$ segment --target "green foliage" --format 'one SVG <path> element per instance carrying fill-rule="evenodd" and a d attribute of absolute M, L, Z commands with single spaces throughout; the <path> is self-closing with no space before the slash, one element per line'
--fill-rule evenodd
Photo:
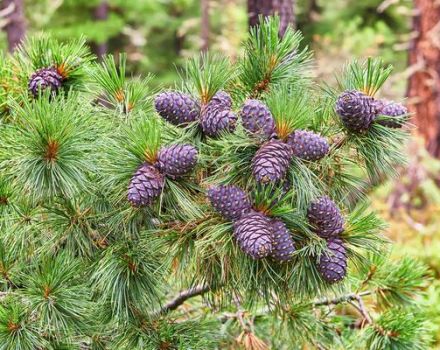
<path fill-rule="evenodd" d="M 284 140 L 297 129 L 311 129 L 330 142 L 330 154 L 315 163 L 295 157 L 289 165 L 286 181 L 268 186 L 257 184 L 252 175 L 252 159 L 264 140 L 249 134 L 238 121 L 235 131 L 216 138 L 205 138 L 197 124 L 182 128 L 170 125 L 153 113 L 149 79 L 128 79 L 125 56 L 105 58 L 101 64 L 92 63 L 82 41 L 60 44 L 50 38 L 32 39 L 6 66 L 19 70 L 18 90 L 9 89 L 0 131 L 4 146 L 0 151 L 0 200 L 2 211 L 0 245 L 0 340 L 4 349 L 162 349 L 216 349 L 254 344 L 292 350 L 306 346 L 340 349 L 358 339 L 358 348 L 422 349 L 429 341 L 424 334 L 424 310 L 416 302 L 429 281 L 426 267 L 409 259 L 390 261 L 382 234 L 386 224 L 361 201 L 356 207 L 349 200 L 363 196 L 347 192 L 361 192 L 364 174 L 387 176 L 402 159 L 400 150 L 405 133 L 374 125 L 366 134 L 354 135 L 343 128 L 333 109 L 338 90 L 316 90 L 309 74 L 310 53 L 300 47 L 301 35 L 289 30 L 281 40 L 278 36 L 279 19 L 266 19 L 261 27 L 253 30 L 236 65 L 220 55 L 202 55 L 188 62 L 181 86 L 205 105 L 219 89 L 232 92 L 234 113 L 245 99 L 258 97 L 267 104 L 275 118 L 278 137 Z M 236 184 L 248 193 L 254 209 L 285 224 L 296 248 L 291 260 L 282 264 L 272 259 L 253 260 L 241 250 L 233 236 L 233 224 L 220 217 L 206 200 L 206 189 L 219 184 Z M 198 165 L 188 174 L 179 178 L 167 175 L 161 192 L 151 206 L 135 207 L 127 199 L 127 189 L 141 163 L 156 164 L 158 151 L 165 146 L 184 143 L 195 145 L 198 151 Z M 341 283 L 332 284 L 324 279 L 316 266 L 323 253 L 330 253 L 325 242 L 307 220 L 307 210 L 312 200 L 329 194 L 341 209 L 346 223 L 342 237 L 349 260 L 349 276 Z M 65 61 L 72 81 L 58 96 L 45 94 L 33 98 L 24 92 L 31 70 Z M 369 61 L 364 65 L 357 63 L 340 79 L 350 86 L 379 88 L 390 73 L 377 61 Z M 8 82 L 12 82 L 9 68 L 0 70 Z M 76 54 L 81 62 L 81 68 L 72 57 Z M 407 315 L 417 315 L 413 320 L 404 320 Z"/>
<path fill-rule="evenodd" d="M 383 314 L 377 321 L 377 326 L 373 327 L 369 327 L 366 331 L 367 343 L 368 348 L 373 350 L 386 349 L 384 350 L 393 349 L 425 349 L 429 343 L 429 339 L 425 323 L 420 315 L 392 309 Z"/>
<path fill-rule="evenodd" d="M 222 89 L 233 77 L 228 59 L 220 56 L 205 54 L 201 54 L 200 56 L 188 61 L 186 68 L 186 77 L 187 81 L 191 81 L 199 95 L 199 99 L 205 104 L 209 102 L 216 92 Z M 191 91 L 190 87 L 186 88 Z"/>
<path fill-rule="evenodd" d="M 290 28 L 287 29 L 282 39 L 280 39 L 277 31 L 279 27 L 279 18 L 272 18 L 262 19 L 265 25 L 251 29 L 251 33 L 245 44 L 245 55 L 240 62 L 240 66 L 239 79 L 240 83 L 237 87 L 237 94 L 254 97 L 258 97 L 269 90 L 269 85 L 275 85 L 286 79 L 302 81 L 302 77 L 307 77 L 310 60 L 310 53 L 305 49 L 300 49 L 300 44 L 302 40 L 302 34 L 299 32 L 295 32 Z"/>
<path fill-rule="evenodd" d="M 59 195 L 70 197 L 79 191 L 89 188 L 88 174 L 93 171 L 94 165 L 90 156 L 90 142 L 93 137 L 92 121 L 87 106 L 82 105 L 79 101 L 80 97 L 76 94 L 70 94 L 68 100 L 62 96 L 55 99 L 42 98 L 30 102 L 25 96 L 21 105 L 14 103 L 12 116 L 15 120 L 14 124 L 4 128 L 8 142 L 6 149 L 9 159 L 5 173 L 10 182 L 15 182 L 20 190 L 36 200 L 47 199 Z"/>
<path fill-rule="evenodd" d="M 100 65 L 96 65 L 91 72 L 91 76 L 96 83 L 90 87 L 91 92 L 95 95 L 99 105 L 112 109 L 121 115 L 126 116 L 130 113 L 135 113 L 139 111 L 146 112 L 151 109 L 151 100 L 149 97 L 149 84 L 151 79 L 150 75 L 142 79 L 134 78 L 129 80 L 126 76 L 126 55 L 121 54 L 117 64 L 112 56 L 105 57 Z"/>

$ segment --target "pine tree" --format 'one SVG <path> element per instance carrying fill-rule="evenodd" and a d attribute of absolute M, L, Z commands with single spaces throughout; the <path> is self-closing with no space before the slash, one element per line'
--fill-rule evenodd
<path fill-rule="evenodd" d="M 239 63 L 232 65 L 226 57 L 204 54 L 189 61 L 174 94 L 167 92 L 171 101 L 189 101 L 197 108 L 195 118 L 175 125 L 185 113 L 161 107 L 149 89 L 150 77 L 127 79 L 125 55 L 105 58 L 102 63 L 94 62 L 81 41 L 62 44 L 48 37 L 30 39 L 13 55 L 0 62 L 1 84 L 0 220 L 0 349 L 268 349 L 427 349 L 430 339 L 424 309 L 416 302 L 429 280 L 428 268 L 408 258 L 394 261 L 382 232 L 387 225 L 371 210 L 362 193 L 362 179 L 389 176 L 404 159 L 401 151 L 409 129 L 389 127 L 383 121 L 397 118 L 377 113 L 366 129 L 351 130 L 337 112 L 337 100 L 347 91 L 360 91 L 376 101 L 381 86 L 392 70 L 373 59 L 349 64 L 338 77 L 339 85 L 318 90 L 310 75 L 311 54 L 300 48 L 301 34 L 288 29 L 280 39 L 278 18 L 268 18 L 252 29 Z M 256 157 L 268 143 L 276 143 L 289 153 L 281 175 L 274 181 L 259 181 L 252 168 Z M 51 89 L 51 83 L 31 85 L 37 71 L 50 68 L 61 76 L 59 88 Z M 255 125 L 268 120 L 270 133 L 253 132 L 244 125 Z M 250 100 L 258 100 L 258 112 L 242 117 Z M 359 197 L 355 208 L 349 198 L 353 194 Z M 177 103 L 174 108 L 187 108 Z"/>

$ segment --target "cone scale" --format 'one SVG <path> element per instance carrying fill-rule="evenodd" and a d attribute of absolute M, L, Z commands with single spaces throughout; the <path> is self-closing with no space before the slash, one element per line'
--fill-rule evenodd
<path fill-rule="evenodd" d="M 35 98 L 38 97 L 39 94 L 48 89 L 50 90 L 52 94 L 56 94 L 62 86 L 63 78 L 62 76 L 55 67 L 49 67 L 45 68 L 41 68 L 31 75 L 28 85 L 29 90 Z"/>

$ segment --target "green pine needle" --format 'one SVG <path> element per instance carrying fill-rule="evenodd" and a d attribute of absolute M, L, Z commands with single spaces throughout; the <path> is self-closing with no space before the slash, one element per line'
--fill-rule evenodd
<path fill-rule="evenodd" d="M 230 64 L 228 59 L 217 54 L 202 53 L 198 56 L 188 61 L 184 73 L 183 78 L 187 85 L 187 90 L 192 91 L 191 85 L 193 85 L 198 93 L 200 102 L 206 105 L 219 90 L 222 90 L 233 77 L 233 72 L 230 68 Z"/>
<path fill-rule="evenodd" d="M 7 175 L 11 183 L 17 183 L 22 192 L 37 200 L 45 198 L 49 199 L 59 195 L 70 197 L 79 191 L 90 189 L 88 174 L 93 172 L 94 167 L 93 160 L 90 155 L 96 131 L 93 126 L 89 109 L 80 102 L 78 94 L 70 94 L 68 99 L 62 96 L 50 100 L 46 98 L 30 101 L 24 98 L 22 105 L 14 103 L 14 116 L 16 123 L 8 127 L 8 137 L 5 143 L 5 147 L 9 159 L 6 164 L 8 170 Z"/>
<path fill-rule="evenodd" d="M 343 79 L 337 79 L 341 90 L 356 90 L 361 91 L 370 96 L 374 96 L 388 78 L 393 70 L 392 66 L 385 66 L 381 59 L 368 58 L 366 61 L 362 62 L 356 61 L 356 60 L 346 66 L 342 75 Z"/>

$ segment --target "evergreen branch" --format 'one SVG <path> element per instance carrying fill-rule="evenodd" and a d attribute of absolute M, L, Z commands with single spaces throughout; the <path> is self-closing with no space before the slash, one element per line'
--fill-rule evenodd
<path fill-rule="evenodd" d="M 336 305 L 342 303 L 352 301 L 358 301 L 360 297 L 367 296 L 373 294 L 373 292 L 371 291 L 363 291 L 365 292 L 356 293 L 352 293 L 338 297 L 333 299 L 329 299 L 327 298 L 315 301 L 312 303 L 314 307 L 321 306 Z"/>
<path fill-rule="evenodd" d="M 211 287 L 206 285 L 199 285 L 180 292 L 177 296 L 168 302 L 160 309 L 159 314 L 164 314 L 174 310 L 184 303 L 189 299 L 197 296 L 202 295 L 211 290 Z"/>

